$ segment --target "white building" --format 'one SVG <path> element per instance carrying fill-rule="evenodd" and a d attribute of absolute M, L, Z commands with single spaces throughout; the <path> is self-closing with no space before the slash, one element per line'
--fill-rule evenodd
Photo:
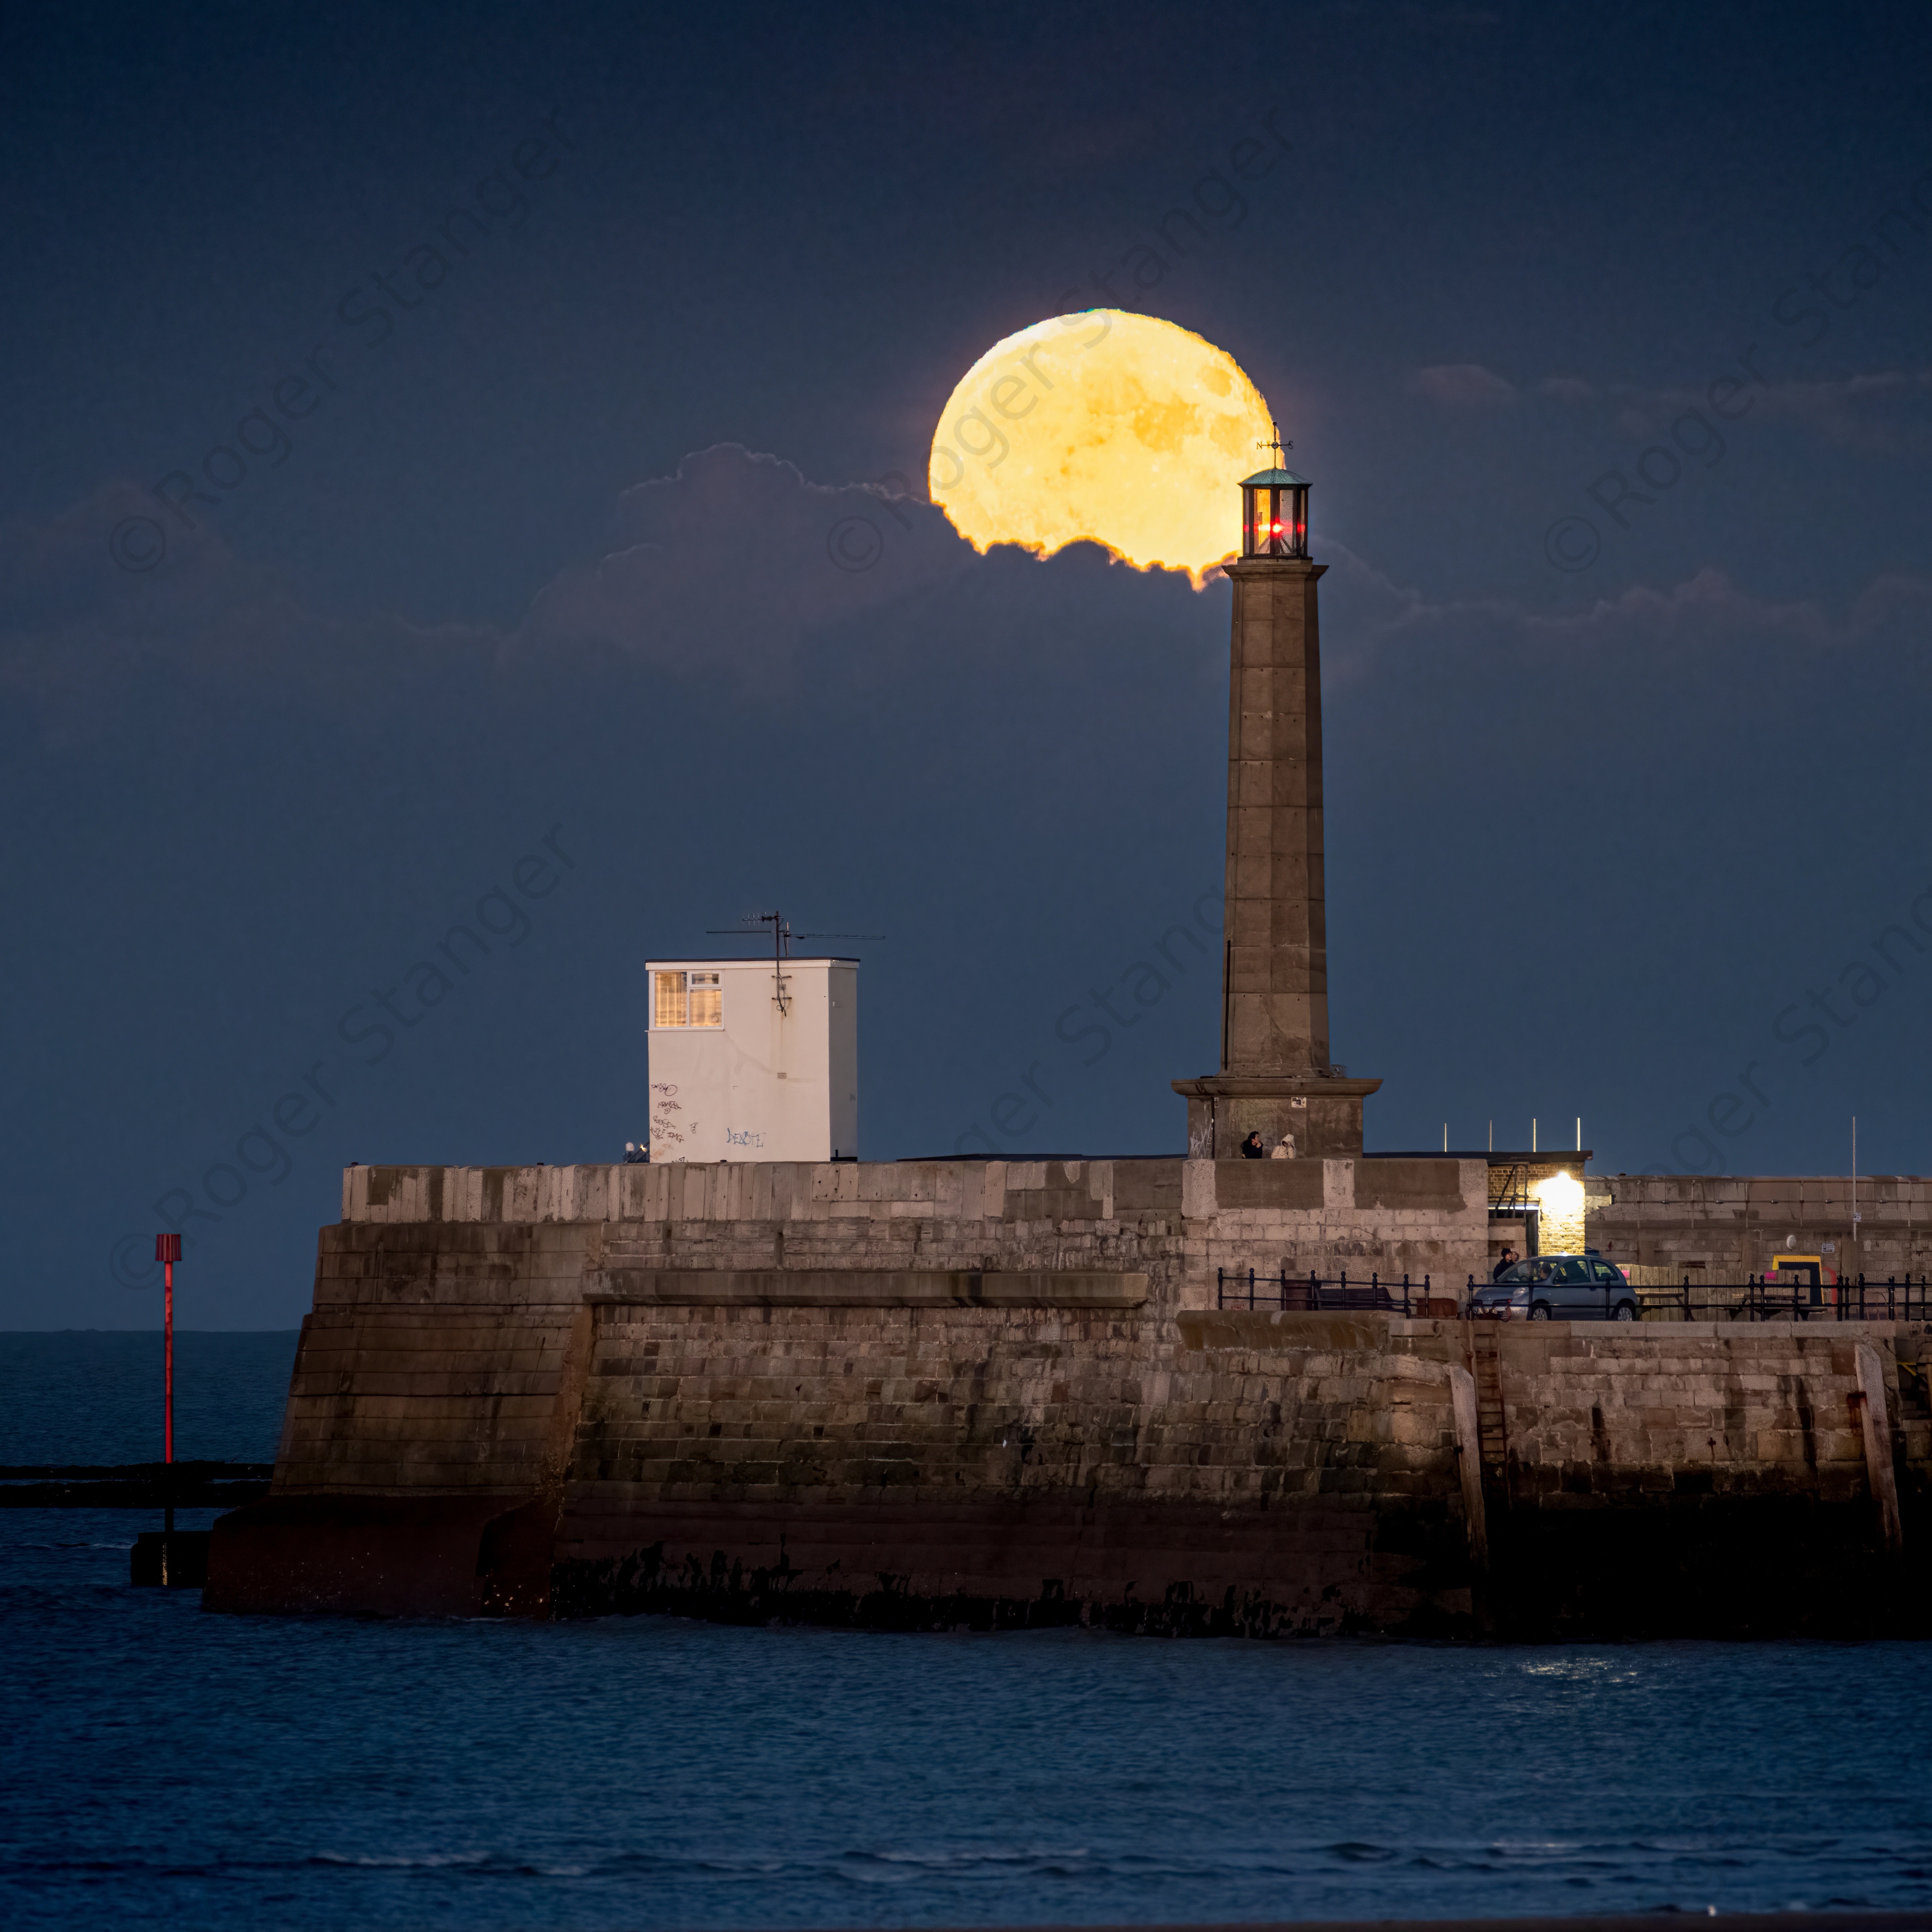
<path fill-rule="evenodd" d="M 824 958 L 648 962 L 650 1156 L 652 1161 L 824 1161 L 856 1159 L 856 960 Z"/>

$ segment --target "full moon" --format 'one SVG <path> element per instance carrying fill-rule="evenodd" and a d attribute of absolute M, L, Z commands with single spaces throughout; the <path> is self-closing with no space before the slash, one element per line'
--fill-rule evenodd
<path fill-rule="evenodd" d="M 1261 449 L 1273 434 L 1268 404 L 1230 356 L 1199 336 L 1164 320 L 1101 308 L 1044 320 L 999 342 L 980 358 L 957 385 L 935 430 L 929 472 L 929 493 L 962 536 L 982 552 L 999 542 L 1019 545 L 1044 558 L 1077 541 L 1094 541 L 1135 567 L 1184 570 L 1198 589 L 1214 567 L 1239 549 L 1240 508 L 1234 484 L 1269 460 Z"/>

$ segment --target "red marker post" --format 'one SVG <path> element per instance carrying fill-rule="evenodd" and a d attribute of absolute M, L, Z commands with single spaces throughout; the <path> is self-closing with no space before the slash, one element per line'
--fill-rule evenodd
<path fill-rule="evenodd" d="M 173 1444 L 173 1350 L 172 1333 L 173 1292 L 172 1270 L 181 1254 L 182 1238 L 178 1232 L 157 1234 L 154 1257 L 164 1268 L 164 1522 L 161 1557 L 160 1582 L 164 1588 L 168 1586 L 170 1546 L 175 1528 L 172 1470 Z"/>

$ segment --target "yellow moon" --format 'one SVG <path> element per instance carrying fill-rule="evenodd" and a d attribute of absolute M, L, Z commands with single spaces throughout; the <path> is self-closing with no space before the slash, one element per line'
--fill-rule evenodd
<path fill-rule="evenodd" d="M 1273 434 L 1268 405 L 1232 356 L 1198 335 L 1163 320 L 1105 308 L 1044 320 L 1000 341 L 979 359 L 956 388 L 935 430 L 929 473 L 930 495 L 976 550 L 1012 543 L 1045 558 L 1074 542 L 1094 541 L 1133 566 L 1185 571 L 1198 589 L 1215 566 L 1239 550 L 1241 479 L 1272 460 L 1262 448 Z"/>

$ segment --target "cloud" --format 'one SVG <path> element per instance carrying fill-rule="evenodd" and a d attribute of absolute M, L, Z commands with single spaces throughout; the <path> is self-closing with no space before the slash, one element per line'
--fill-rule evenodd
<path fill-rule="evenodd" d="M 724 444 L 687 456 L 674 476 L 634 485 L 620 501 L 620 545 L 593 564 L 566 568 L 535 600 L 516 642 L 524 650 L 598 642 L 686 674 L 757 676 L 777 671 L 815 634 L 967 572 L 974 555 L 936 508 L 876 485 L 814 484 L 788 461 Z"/>
<path fill-rule="evenodd" d="M 333 617 L 305 606 L 274 570 L 244 562 L 211 530 L 160 527 L 152 494 L 128 482 L 113 482 L 45 524 L 17 523 L 0 532 L 0 747 L 58 749 L 90 737 L 130 710 L 139 712 L 196 678 L 238 688 L 252 680 L 278 677 L 319 696 L 338 692 L 361 670 L 404 657 L 460 661 L 480 670 L 501 640 L 490 631 L 462 625 L 424 626 L 382 612 L 356 618 Z M 145 570 L 118 567 L 109 542 L 135 524 L 158 559 Z"/>
<path fill-rule="evenodd" d="M 1868 453 L 1923 454 L 1932 451 L 1932 370 L 1889 370 L 1818 381 L 1774 381 L 1760 388 L 1746 387 L 1730 399 L 1744 412 L 1730 419 L 1775 420 L 1799 426 L 1829 443 Z M 1686 412 L 1712 412 L 1708 387 L 1618 384 L 1598 386 L 1573 376 L 1543 378 L 1532 386 L 1534 394 L 1569 405 L 1600 400 L 1613 406 L 1619 432 L 1634 438 L 1658 439 Z"/>
<path fill-rule="evenodd" d="M 1478 364 L 1467 363 L 1429 366 L 1417 370 L 1409 380 L 1411 390 L 1442 407 L 1462 410 L 1504 406 L 1514 401 L 1517 392 L 1510 382 Z"/>
<path fill-rule="evenodd" d="M 1803 424 L 1828 442 L 1870 452 L 1923 454 L 1932 449 L 1932 371 L 1891 370 L 1829 381 L 1773 383 L 1761 398 L 1766 416 Z"/>
<path fill-rule="evenodd" d="M 780 700 L 806 670 L 857 680 L 912 674 L 935 652 L 951 664 L 1012 662 L 1044 650 L 1078 654 L 1137 625 L 1168 626 L 1203 650 L 1204 675 L 1223 676 L 1222 645 L 1202 643 L 1217 626 L 1183 579 L 1106 562 L 1088 546 L 1046 566 L 1004 547 L 976 556 L 935 508 L 873 485 L 814 484 L 789 462 L 720 445 L 625 493 L 618 506 L 621 540 L 604 556 L 560 570 L 516 626 L 422 626 L 380 611 L 344 616 L 310 609 L 274 572 L 242 560 L 211 532 L 188 537 L 154 570 L 131 574 L 112 567 L 103 536 L 148 498 L 131 486 L 114 485 L 46 524 L 0 532 L 0 748 L 63 747 L 154 712 L 192 721 L 202 693 L 237 699 L 276 685 L 308 709 L 412 702 L 456 678 L 480 688 L 501 670 L 542 676 L 545 664 L 599 651 L 617 653 L 669 676 Z M 1814 602 L 1759 599 L 1710 568 L 1665 590 L 1638 586 L 1580 610 L 1551 613 L 1508 598 L 1442 600 L 1394 580 L 1332 540 L 1324 544 L 1324 634 L 1329 675 L 1340 688 L 1448 653 L 1480 677 L 1498 662 L 1538 668 L 1566 655 L 1663 666 L 1717 652 L 1844 650 L 1932 617 L 1932 585 L 1913 575 L 1885 576 L 1836 616 Z M 1894 398 L 1899 383 L 1829 384 L 1852 405 Z"/>
<path fill-rule="evenodd" d="M 562 568 L 514 626 L 421 625 L 380 610 L 339 616 L 310 608 L 276 571 L 244 560 L 212 529 L 169 528 L 152 568 L 118 568 L 108 539 L 128 524 L 154 525 L 152 495 L 131 484 L 113 484 L 46 523 L 0 530 L 0 748 L 64 748 L 139 713 L 160 693 L 214 688 L 232 698 L 278 680 L 319 705 L 353 702 L 370 686 L 394 692 L 418 675 L 486 680 L 495 670 L 528 670 L 564 656 L 611 652 L 687 681 L 723 680 L 745 692 L 782 691 L 812 653 L 893 651 L 909 664 L 943 632 L 956 652 L 960 612 L 980 610 L 982 650 L 1048 622 L 1064 637 L 1065 585 L 1100 554 L 1052 573 L 1008 546 L 978 556 L 937 508 L 884 484 L 818 484 L 780 458 L 724 444 L 687 456 L 674 475 L 637 484 L 618 500 L 618 542 L 600 556 Z M 1138 574 L 1124 565 L 1106 571 L 1100 627 L 1156 604 L 1120 586 Z"/>
<path fill-rule="evenodd" d="M 1402 664 L 1422 654 L 1462 652 L 1486 668 L 1544 666 L 1556 658 L 1627 661 L 1633 668 L 1660 656 L 1688 664 L 1700 658 L 1796 652 L 1816 656 L 1917 638 L 1932 621 L 1932 580 L 1904 572 L 1880 575 L 1835 616 L 1810 599 L 1780 602 L 1750 596 L 1720 569 L 1707 567 L 1665 590 L 1638 585 L 1575 611 L 1549 613 L 1506 598 L 1436 601 L 1395 581 L 1344 548 L 1330 543 L 1322 623 L 1325 671 L 1340 684 L 1396 674 Z"/>

